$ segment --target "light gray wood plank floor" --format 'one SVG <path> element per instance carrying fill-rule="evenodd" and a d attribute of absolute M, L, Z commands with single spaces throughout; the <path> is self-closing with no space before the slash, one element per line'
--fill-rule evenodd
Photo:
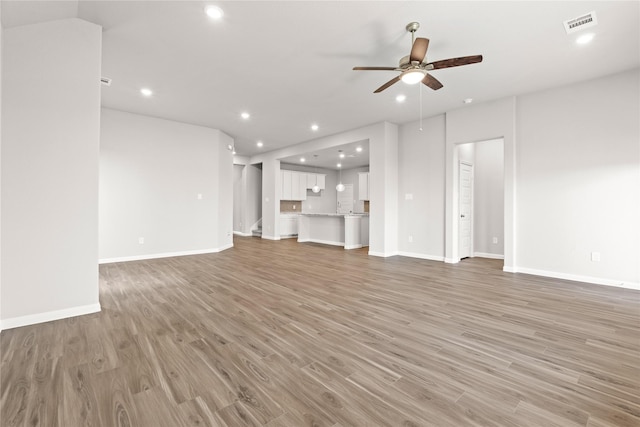
<path fill-rule="evenodd" d="M 100 313 L 4 331 L 0 337 L 0 424 L 4 426 L 141 426 L 145 427 L 208 426 L 632 426 L 640 426 L 640 292 L 630 290 L 502 272 L 502 261 L 473 258 L 454 265 L 402 257 L 380 258 L 366 256 L 366 251 L 254 238 L 234 238 L 234 247 L 222 253 L 103 265 L 100 269 Z"/>

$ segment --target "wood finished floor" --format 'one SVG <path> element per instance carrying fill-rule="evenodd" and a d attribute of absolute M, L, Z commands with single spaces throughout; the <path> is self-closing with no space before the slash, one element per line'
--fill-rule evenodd
<path fill-rule="evenodd" d="M 254 238 L 235 238 L 235 247 L 223 253 L 106 265 L 100 266 L 100 313 L 4 331 L 0 335 L 1 426 L 13 426 L 145 426 L 337 426 L 640 426 L 640 292 L 501 272 L 501 260 L 470 259 L 456 265 L 399 257 L 386 258 L 368 257 L 365 250 L 345 251 L 340 248 Z"/>

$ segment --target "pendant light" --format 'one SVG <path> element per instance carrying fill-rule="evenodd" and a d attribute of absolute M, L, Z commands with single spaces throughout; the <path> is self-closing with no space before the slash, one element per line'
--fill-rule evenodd
<path fill-rule="evenodd" d="M 345 190 L 345 186 L 341 181 L 341 166 L 343 166 L 339 163 L 338 162 L 337 166 L 339 169 L 339 182 L 337 186 L 336 185 L 336 190 L 337 192 L 341 192 Z"/>
<path fill-rule="evenodd" d="M 315 168 L 316 176 L 316 182 L 314 186 L 311 189 L 313 193 L 319 193 L 321 190 L 318 184 L 317 183 L 317 168 Z M 316 154 L 314 154 L 314 160 L 317 159 L 318 155 Z"/>

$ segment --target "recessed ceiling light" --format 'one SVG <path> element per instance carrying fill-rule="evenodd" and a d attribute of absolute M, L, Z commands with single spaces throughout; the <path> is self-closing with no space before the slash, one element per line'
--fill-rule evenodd
<path fill-rule="evenodd" d="M 258 146 L 256 147 L 263 147 L 263 145 L 264 145 L 262 141 L 258 141 L 256 145 Z"/>
<path fill-rule="evenodd" d="M 153 93 L 153 91 L 147 88 L 142 88 L 141 87 L 140 92 L 143 96 L 150 97 Z"/>
<path fill-rule="evenodd" d="M 218 6 L 210 5 L 205 8 L 205 13 L 211 18 L 216 20 L 222 18 L 224 14 L 223 10 L 219 7 Z"/>
<path fill-rule="evenodd" d="M 236 151 L 235 150 L 231 153 L 234 155 L 236 155 Z"/>
<path fill-rule="evenodd" d="M 339 156 L 340 158 L 344 158 L 345 156 L 345 154 L 344 153 L 340 153 Z"/>
<path fill-rule="evenodd" d="M 406 96 L 404 94 L 400 94 L 395 97 L 396 101 L 400 103 L 404 102 L 406 100 Z"/>
<path fill-rule="evenodd" d="M 473 102 L 473 99 L 471 98 L 467 98 L 463 100 L 463 103 L 468 104 L 469 104 Z"/>
<path fill-rule="evenodd" d="M 316 124 L 312 124 L 311 126 L 311 130 L 313 131 L 317 131 L 319 128 L 320 127 Z"/>
<path fill-rule="evenodd" d="M 242 118 L 246 120 L 250 118 L 250 114 L 247 112 L 242 112 L 241 115 Z"/>
<path fill-rule="evenodd" d="M 588 34 L 584 34 L 576 39 L 576 43 L 582 45 L 587 44 L 593 40 L 594 36 L 594 34 L 592 33 L 586 33 Z"/>
<path fill-rule="evenodd" d="M 304 157 L 301 157 L 300 160 L 300 162 L 304 163 L 306 160 Z"/>
<path fill-rule="evenodd" d="M 337 167 L 340 168 L 342 166 L 341 163 L 337 163 Z"/>
<path fill-rule="evenodd" d="M 357 152 L 362 152 L 363 148 L 362 150 L 362 147 L 358 146 L 356 149 Z"/>

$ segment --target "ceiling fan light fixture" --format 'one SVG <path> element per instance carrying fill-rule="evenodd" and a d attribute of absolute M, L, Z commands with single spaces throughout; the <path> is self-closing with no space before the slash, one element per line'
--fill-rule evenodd
<path fill-rule="evenodd" d="M 425 73 L 423 70 L 417 69 L 412 69 L 405 71 L 401 76 L 401 80 L 405 83 L 410 85 L 418 83 L 424 79 Z"/>

